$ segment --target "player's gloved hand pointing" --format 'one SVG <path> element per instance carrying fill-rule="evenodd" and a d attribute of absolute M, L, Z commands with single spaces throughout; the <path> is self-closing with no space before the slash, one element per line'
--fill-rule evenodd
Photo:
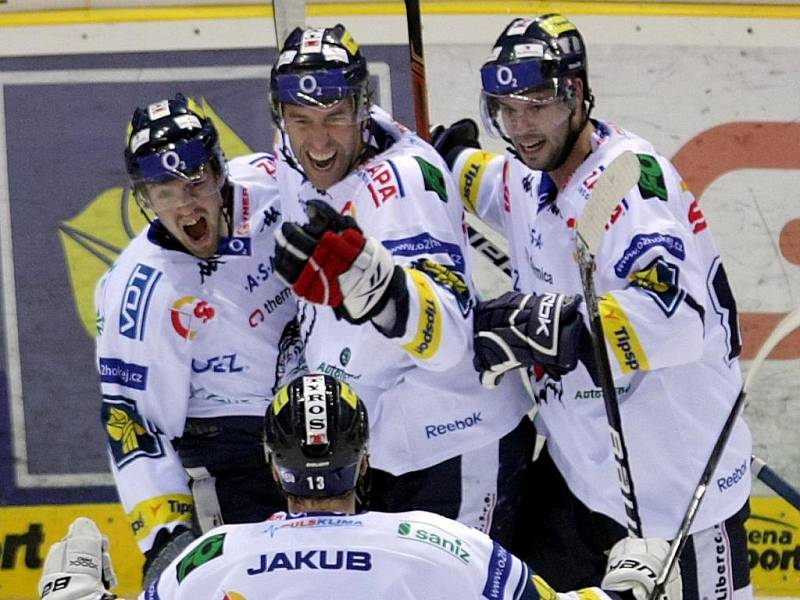
<path fill-rule="evenodd" d="M 116 597 L 107 591 L 114 587 L 117 581 L 108 551 L 108 539 L 103 535 L 93 521 L 84 517 L 79 517 L 73 521 L 65 538 L 51 546 L 47 556 L 39 584 L 40 598 L 50 600 L 104 600 Z"/>
<path fill-rule="evenodd" d="M 630 591 L 637 600 L 648 600 L 655 586 L 655 582 L 663 567 L 669 552 L 669 543 L 665 540 L 657 538 L 623 538 L 612 547 L 607 564 L 605 576 L 601 583 L 601 588 L 619 592 Z M 664 587 L 664 593 L 657 600 L 682 600 L 682 583 L 679 565 L 676 563 Z"/>
<path fill-rule="evenodd" d="M 580 296 L 569 297 L 562 294 L 550 293 L 537 295 L 508 292 L 497 298 L 480 304 L 475 311 L 474 322 L 474 366 L 480 374 L 481 383 L 486 387 L 494 387 L 506 372 L 518 368 L 539 365 L 552 376 L 561 376 L 573 370 L 584 353 L 591 356 L 591 342 L 581 314 L 578 309 L 582 301 Z"/>
<path fill-rule="evenodd" d="M 341 215 L 323 200 L 310 200 L 307 205 L 309 223 L 302 225 L 290 222 L 284 223 L 280 231 L 276 231 L 276 271 L 289 284 L 296 295 L 312 303 L 332 306 L 338 315 L 350 322 L 360 324 L 380 314 L 391 298 L 402 298 L 407 294 L 404 273 L 395 263 L 390 251 L 375 239 L 365 237 L 353 218 Z"/>

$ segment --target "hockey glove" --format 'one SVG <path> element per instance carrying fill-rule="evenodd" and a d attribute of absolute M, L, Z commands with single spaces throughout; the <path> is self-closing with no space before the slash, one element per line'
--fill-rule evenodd
<path fill-rule="evenodd" d="M 405 276 L 401 268 L 395 264 L 390 251 L 374 238 L 366 238 L 352 217 L 341 215 L 322 200 L 310 200 L 308 204 L 309 223 L 305 225 L 287 222 L 275 234 L 277 244 L 276 255 L 276 268 L 280 276 L 289 284 L 296 295 L 312 303 L 331 306 L 339 316 L 352 323 L 360 324 L 379 316 L 391 298 L 407 298 Z"/>
<path fill-rule="evenodd" d="M 538 296 L 513 292 L 508 292 L 493 300 L 478 305 L 474 318 L 474 367 L 480 374 L 480 381 L 486 387 L 493 388 L 507 371 L 522 367 L 541 366 L 550 376 L 559 377 L 573 370 L 577 364 L 580 349 L 587 348 L 591 352 L 590 338 L 581 314 L 578 309 L 582 300 L 581 296 L 568 297 L 561 294 L 547 293 Z"/>
<path fill-rule="evenodd" d="M 669 551 L 669 544 L 666 540 L 655 538 L 636 538 L 626 537 L 615 544 L 611 549 L 605 575 L 600 587 L 606 590 L 621 592 L 628 591 L 632 592 L 636 600 L 648 600 L 655 586 L 656 580 L 662 569 Z M 676 563 L 664 587 L 664 592 L 658 600 L 682 600 L 682 583 L 679 564 Z"/>
<path fill-rule="evenodd" d="M 160 529 L 157 533 L 152 546 L 145 554 L 145 562 L 143 566 L 143 586 L 146 590 L 160 575 L 178 555 L 198 537 L 191 529 L 178 524 L 171 532 L 165 528 Z"/>
<path fill-rule="evenodd" d="M 108 551 L 108 539 L 103 535 L 93 521 L 84 517 L 79 517 L 72 522 L 65 538 L 53 544 L 48 553 L 39 584 L 40 598 L 50 600 L 102 600 L 116 598 L 108 590 L 116 585 L 117 581 Z"/>
<path fill-rule="evenodd" d="M 479 130 L 477 124 L 472 119 L 464 118 L 454 123 L 448 127 L 442 125 L 438 125 L 431 130 L 431 142 L 434 147 L 445 160 L 451 170 L 460 152 L 466 148 L 471 148 L 480 149 L 479 136 Z"/>

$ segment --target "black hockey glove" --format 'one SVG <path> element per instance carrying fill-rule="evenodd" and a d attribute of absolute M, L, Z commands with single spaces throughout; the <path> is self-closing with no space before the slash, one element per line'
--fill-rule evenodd
<path fill-rule="evenodd" d="M 578 309 L 582 301 L 581 296 L 568 297 L 561 294 L 549 293 L 537 295 L 508 292 L 497 298 L 478 305 L 474 318 L 474 356 L 473 363 L 480 376 L 481 383 L 486 387 L 494 387 L 508 370 L 539 365 L 551 376 L 559 377 L 573 370 L 585 351 L 591 357 L 591 343 L 588 330 L 584 325 L 582 316 Z"/>
<path fill-rule="evenodd" d="M 394 262 L 391 252 L 375 239 L 365 237 L 353 218 L 342 215 L 322 200 L 310 200 L 307 206 L 309 223 L 302 225 L 290 222 L 284 223 L 280 231 L 276 231 L 276 270 L 297 296 L 309 302 L 331 306 L 338 316 L 352 323 L 361 324 L 379 315 L 391 299 L 407 303 L 408 299 L 404 272 Z M 403 314 L 403 306 L 396 307 L 396 314 Z"/>
<path fill-rule="evenodd" d="M 443 125 L 438 125 L 431 130 L 431 142 L 434 147 L 446 161 L 449 168 L 452 168 L 460 152 L 466 148 L 471 148 L 480 149 L 479 136 L 479 130 L 477 125 L 474 120 L 468 118 L 464 118 L 447 127 Z"/>
<path fill-rule="evenodd" d="M 181 552 L 198 537 L 192 530 L 182 525 L 178 525 L 171 531 L 162 527 L 157 533 L 151 549 L 145 552 L 145 561 L 143 567 L 143 588 L 147 589 Z"/>

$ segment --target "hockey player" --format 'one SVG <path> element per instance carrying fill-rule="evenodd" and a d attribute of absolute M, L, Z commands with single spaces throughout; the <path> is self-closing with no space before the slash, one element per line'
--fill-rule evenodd
<path fill-rule="evenodd" d="M 96 349 L 103 398 L 102 413 L 113 475 L 135 539 L 146 557 L 145 579 L 160 570 L 195 536 L 189 531 L 193 525 L 203 531 L 219 523 L 261 520 L 285 506 L 277 488 L 269 485 L 260 445 L 261 420 L 266 406 L 285 373 L 297 364 L 299 338 L 291 292 L 274 273 L 274 231 L 280 218 L 272 155 L 256 153 L 226 162 L 220 149 L 217 130 L 182 94 L 134 111 L 124 154 L 136 199 L 152 223 L 129 244 L 95 289 L 98 325 Z"/>
<path fill-rule="evenodd" d="M 299 315 L 309 368 L 349 383 L 365 401 L 372 415 L 373 459 L 371 509 L 391 511 L 427 509 L 478 528 L 501 541 L 510 540 L 519 494 L 519 473 L 532 453 L 532 427 L 526 415 L 532 404 L 518 378 L 509 378 L 501 390 L 483 390 L 477 382 L 471 361 L 473 291 L 462 221 L 464 212 L 446 165 L 434 149 L 371 103 L 366 60 L 350 33 L 341 25 L 320 29 L 296 29 L 288 36 L 271 73 L 272 113 L 282 135 L 277 173 L 285 221 L 278 235 L 277 269 L 302 301 Z"/>
<path fill-rule="evenodd" d="M 642 178 L 620 201 L 610 218 L 596 258 L 595 283 L 620 409 L 644 536 L 674 537 L 711 450 L 741 387 L 739 365 L 740 339 L 736 307 L 720 257 L 699 205 L 673 166 L 645 140 L 613 124 L 589 117 L 595 102 L 589 86 L 585 42 L 575 26 L 560 14 L 513 19 L 496 41 L 491 58 L 481 67 L 481 112 L 486 129 L 511 145 L 504 157 L 480 151 L 475 123 L 464 120 L 436 133 L 435 143 L 454 170 L 465 205 L 507 236 L 512 254 L 514 290 L 482 305 L 476 311 L 476 366 L 488 384 L 510 369 L 532 366 L 540 408 L 536 424 L 547 437 L 549 450 L 532 470 L 533 499 L 527 514 L 532 521 L 519 530 L 532 547 L 520 554 L 561 588 L 599 582 L 605 562 L 603 552 L 625 533 L 626 518 L 601 392 L 596 382 L 578 266 L 573 258 L 577 242 L 574 228 L 604 167 L 627 149 L 637 154 Z M 746 424 L 738 419 L 681 556 L 686 598 L 746 598 L 751 595 L 744 523 L 749 511 L 751 437 Z M 547 316 L 560 326 L 547 329 Z"/>
<path fill-rule="evenodd" d="M 267 522 L 221 526 L 189 546 L 140 597 L 148 599 L 307 599 L 322 595 L 334 599 L 362 600 L 539 599 L 646 600 L 667 550 L 664 540 L 626 539 L 613 549 L 603 587 L 559 594 L 504 547 L 481 532 L 435 514 L 422 511 L 395 513 L 368 512 L 355 515 L 355 495 L 367 467 L 367 409 L 349 386 L 328 376 L 313 374 L 296 379 L 277 394 L 265 418 L 265 444 L 270 454 L 273 474 L 287 496 L 290 512 L 274 514 Z M 66 539 L 50 548 L 38 590 L 47 600 L 95 600 L 108 597 L 108 582 L 114 579 L 106 544 L 93 521 L 83 518 L 74 522 Z M 680 578 L 676 572 L 660 600 L 681 600 Z"/>

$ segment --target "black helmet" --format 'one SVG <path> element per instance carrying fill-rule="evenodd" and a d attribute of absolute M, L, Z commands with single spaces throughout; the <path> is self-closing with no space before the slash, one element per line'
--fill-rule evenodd
<path fill-rule="evenodd" d="M 280 124 L 282 103 L 288 103 L 325 108 L 346 97 L 353 96 L 356 100 L 357 113 L 362 121 L 368 107 L 368 73 L 366 61 L 353 37 L 341 23 L 329 28 L 295 28 L 287 38 L 272 70 L 270 80 L 270 96 L 273 118 Z"/>
<path fill-rule="evenodd" d="M 564 16 L 557 14 L 547 14 L 532 18 L 515 18 L 501 33 L 494 45 L 491 57 L 481 66 L 481 112 L 486 130 L 497 136 L 502 136 L 493 105 L 492 99 L 505 96 L 521 96 L 532 90 L 549 89 L 553 91 L 553 99 L 558 97 L 569 98 L 575 91 L 565 84 L 565 79 L 572 76 L 582 79 L 589 112 L 594 102 L 588 84 L 586 51 L 583 39 L 575 25 Z"/>
<path fill-rule="evenodd" d="M 207 163 L 211 163 L 220 175 L 225 173 L 225 160 L 219 145 L 219 136 L 212 122 L 190 107 L 190 101 L 182 94 L 178 93 L 173 99 L 156 102 L 146 107 L 136 109 L 129 125 L 125 153 L 126 169 L 136 190 L 143 183 L 161 182 L 176 178 L 192 181 Z"/>
<path fill-rule="evenodd" d="M 359 479 L 362 459 L 367 454 L 368 424 L 366 408 L 349 386 L 327 375 L 314 374 L 298 377 L 278 391 L 266 413 L 265 420 L 264 441 L 268 457 L 277 468 L 281 487 L 289 494 L 300 497 L 326 497 L 340 495 L 355 489 Z"/>

